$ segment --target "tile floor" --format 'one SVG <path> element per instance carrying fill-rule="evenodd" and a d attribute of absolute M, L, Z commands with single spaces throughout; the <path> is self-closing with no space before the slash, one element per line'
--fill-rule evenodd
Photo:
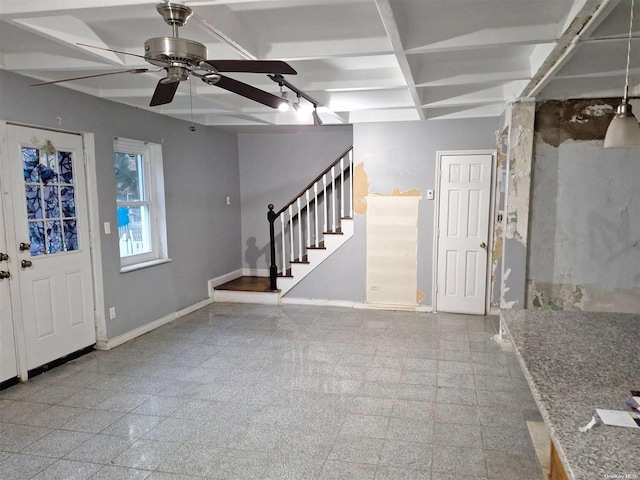
<path fill-rule="evenodd" d="M 498 328 L 498 318 L 303 306 L 275 306 L 214 304 L 113 350 L 93 353 L 0 392 L 0 479 L 9 479 L 218 479 L 481 480 L 542 480 L 542 472 L 527 427 L 527 421 L 541 420 L 514 354 L 503 352 L 492 338 Z"/>

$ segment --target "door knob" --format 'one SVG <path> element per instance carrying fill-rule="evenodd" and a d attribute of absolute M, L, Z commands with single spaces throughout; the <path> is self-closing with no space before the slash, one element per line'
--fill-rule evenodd
<path fill-rule="evenodd" d="M 4 253 L 0 253 L 0 261 L 5 261 L 9 259 L 9 258 L 8 254 Z"/>
<path fill-rule="evenodd" d="M 486 249 L 487 247 L 486 243 L 484 242 L 483 241 L 480 245 L 481 248 Z"/>
<path fill-rule="evenodd" d="M 28 260 L 22 260 L 21 263 L 22 268 L 27 268 L 33 266 L 32 261 Z"/>
<path fill-rule="evenodd" d="M 19 247 L 20 251 L 25 251 L 30 250 L 31 246 L 29 243 L 20 242 Z"/>
<path fill-rule="evenodd" d="M 10 272 L 6 271 L 0 271 L 0 279 L 5 279 L 10 277 Z"/>

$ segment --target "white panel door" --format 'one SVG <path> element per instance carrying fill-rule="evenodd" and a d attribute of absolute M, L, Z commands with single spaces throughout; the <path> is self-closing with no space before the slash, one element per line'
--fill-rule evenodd
<path fill-rule="evenodd" d="M 11 277 L 6 275 L 11 275 L 11 268 L 8 257 L 4 224 L 4 213 L 2 218 L 0 218 L 0 382 L 17 377 L 17 357 L 15 347 L 14 333 L 11 309 L 10 290 L 10 285 Z M 0 195 L 0 212 L 4 212 L 3 207 L 2 195 Z M 0 181 L 5 180 L 0 177 Z"/>
<path fill-rule="evenodd" d="M 12 295 L 14 302 L 19 300 L 19 308 L 14 308 L 14 326 L 22 329 L 27 370 L 29 370 L 82 349 L 95 343 L 95 326 L 92 287 L 92 271 L 83 145 L 82 136 L 15 126 L 7 126 L 14 228 L 17 255 L 15 279 L 18 283 L 19 295 Z"/>
<path fill-rule="evenodd" d="M 468 155 L 442 155 L 441 160 L 441 172 L 438 220 L 439 233 L 437 253 L 437 281 L 436 310 L 446 312 L 477 314 L 486 314 L 486 297 L 489 213 L 493 156 L 489 154 L 470 154 Z"/>

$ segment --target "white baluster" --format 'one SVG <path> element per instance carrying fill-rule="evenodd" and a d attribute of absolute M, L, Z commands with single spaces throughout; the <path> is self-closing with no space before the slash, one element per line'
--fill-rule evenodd
<path fill-rule="evenodd" d="M 297 200 L 296 199 L 298 214 L 298 248 L 299 246 L 298 255 L 298 260 L 302 262 L 302 254 L 303 250 L 302 245 L 302 237 L 303 239 L 302 230 L 302 225 L 301 200 L 299 196 Z"/>
<path fill-rule="evenodd" d="M 319 240 L 318 217 L 318 181 L 314 185 L 314 219 L 315 237 L 315 241 L 314 243 L 315 247 L 319 247 Z"/>
<path fill-rule="evenodd" d="M 335 170 L 333 165 L 331 168 L 331 175 L 332 179 L 331 192 L 332 200 L 331 204 L 332 222 L 332 232 L 336 232 L 336 208 L 335 204 L 336 200 L 335 185 Z"/>
<path fill-rule="evenodd" d="M 286 248 L 285 225 L 285 220 L 284 218 L 285 216 L 283 211 L 280 215 L 281 225 L 281 233 L 282 255 L 282 268 L 281 272 L 284 276 L 286 270 L 285 265 L 286 267 Z"/>
<path fill-rule="evenodd" d="M 310 193 L 309 189 L 305 192 L 306 200 L 306 232 L 307 234 L 306 243 L 305 247 L 309 247 L 311 246 L 311 238 L 310 217 L 311 217 L 310 212 Z"/>
<path fill-rule="evenodd" d="M 327 231 L 328 225 L 327 226 L 328 210 L 328 203 L 327 192 L 326 183 L 327 185 L 326 178 L 326 174 L 323 174 L 322 180 L 323 182 L 323 200 L 324 204 L 323 213 L 323 233 Z"/>
<path fill-rule="evenodd" d="M 343 156 L 340 160 L 340 218 L 344 218 L 344 177 L 345 179 L 344 172 L 344 158 Z"/>
<path fill-rule="evenodd" d="M 290 251 L 290 263 L 294 261 L 295 260 L 294 241 L 294 237 L 293 214 L 293 206 L 289 205 L 288 211 L 289 215 L 289 229 Z"/>
<path fill-rule="evenodd" d="M 349 210 L 350 214 L 349 217 L 353 219 L 353 184 L 354 186 L 353 179 L 353 161 L 352 150 L 350 150 L 348 154 L 349 166 L 349 185 L 350 183 L 349 192 Z"/>

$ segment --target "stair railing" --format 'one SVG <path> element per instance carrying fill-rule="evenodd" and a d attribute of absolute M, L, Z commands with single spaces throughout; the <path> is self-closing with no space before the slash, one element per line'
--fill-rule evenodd
<path fill-rule="evenodd" d="M 270 232 L 270 290 L 277 290 L 277 276 L 289 276 L 292 263 L 307 263 L 307 250 L 324 248 L 325 234 L 341 234 L 341 219 L 353 217 L 353 147 L 350 147 L 303 189 L 289 202 L 278 211 L 274 211 L 274 205 L 269 203 L 267 216 Z M 277 219 L 279 219 L 279 235 L 275 234 Z"/>

